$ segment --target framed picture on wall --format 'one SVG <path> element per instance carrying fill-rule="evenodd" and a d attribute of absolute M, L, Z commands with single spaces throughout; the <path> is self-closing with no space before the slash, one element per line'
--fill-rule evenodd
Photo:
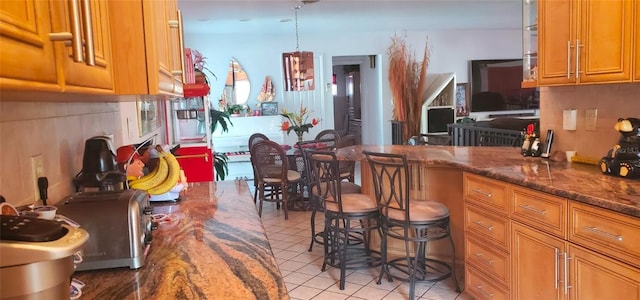
<path fill-rule="evenodd" d="M 469 116 L 469 83 L 458 83 L 456 86 L 456 98 L 455 96 L 456 104 L 456 116 L 458 117 L 465 116 Z"/>
<path fill-rule="evenodd" d="M 265 116 L 273 115 L 277 115 L 279 114 L 278 107 L 278 103 L 276 102 L 263 102 L 265 103 L 261 103 L 261 114 Z"/>

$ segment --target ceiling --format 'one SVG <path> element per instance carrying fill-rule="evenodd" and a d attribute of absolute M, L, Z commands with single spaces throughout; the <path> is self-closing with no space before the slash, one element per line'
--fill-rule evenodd
<path fill-rule="evenodd" d="M 300 5 L 298 16 L 299 32 L 304 33 L 329 32 L 338 32 L 347 28 L 351 31 L 407 30 L 460 29 L 516 29 L 522 27 L 522 0 L 341 0 L 321 0 L 312 4 L 303 4 L 309 0 L 179 0 L 179 7 L 183 14 L 185 33 L 190 34 L 200 33 L 209 34 L 273 34 L 290 33 L 295 30 L 294 13 L 293 6 Z"/>

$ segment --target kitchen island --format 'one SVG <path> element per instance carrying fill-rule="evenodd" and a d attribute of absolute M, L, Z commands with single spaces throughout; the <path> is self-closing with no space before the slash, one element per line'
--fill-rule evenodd
<path fill-rule="evenodd" d="M 223 181 L 211 183 L 201 183 L 189 187 L 179 201 L 174 203 L 152 203 L 156 217 L 166 214 L 168 218 L 160 219 L 158 229 L 153 231 L 153 240 L 144 266 L 136 270 L 123 268 L 77 272 L 72 275 L 87 284 L 82 291 L 82 299 L 289 299 L 285 285 L 255 206 L 246 181 Z"/>
<path fill-rule="evenodd" d="M 410 165 L 410 194 L 413 199 L 437 200 L 448 206 L 450 214 L 451 235 L 454 240 L 457 268 L 464 268 L 465 290 L 475 299 L 640 299 L 640 239 L 637 234 L 640 230 L 640 180 L 620 178 L 602 174 L 597 166 L 565 162 L 556 162 L 541 158 L 520 156 L 519 148 L 501 147 L 410 146 L 399 145 L 374 146 L 349 146 L 338 150 L 338 157 L 343 160 L 356 160 L 361 162 L 361 179 L 363 193 L 373 195 L 371 174 L 362 151 L 406 154 Z M 450 257 L 450 248 L 431 245 L 430 255 Z M 386 245 L 391 253 L 402 253 L 405 245 L 391 242 Z"/>
<path fill-rule="evenodd" d="M 382 146 L 364 145 L 344 147 L 338 150 L 339 159 L 359 161 L 365 162 L 361 151 L 366 150 L 375 152 L 398 153 L 405 153 L 409 162 L 424 166 L 443 167 L 452 167 L 467 172 L 485 176 L 532 189 L 636 217 L 640 217 L 640 179 L 627 179 L 606 175 L 601 173 L 598 166 L 588 165 L 578 163 L 558 162 L 538 157 L 523 157 L 519 152 L 519 148 L 507 147 L 473 147 L 386 145 Z M 363 178 L 368 175 L 368 169 L 363 168 Z"/>

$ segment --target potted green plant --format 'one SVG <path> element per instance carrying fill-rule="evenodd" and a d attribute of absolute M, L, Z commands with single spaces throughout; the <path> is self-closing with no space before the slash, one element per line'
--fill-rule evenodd
<path fill-rule="evenodd" d="M 228 105 L 227 110 L 230 114 L 235 115 L 241 115 L 244 108 L 242 105 L 236 104 L 232 104 L 234 105 Z"/>
<path fill-rule="evenodd" d="M 228 132 L 229 125 L 233 125 L 230 119 L 229 113 L 224 111 L 212 110 L 210 115 L 211 121 L 211 132 L 213 133 L 220 125 L 222 132 Z M 224 180 L 228 172 L 228 158 L 224 153 L 216 152 L 214 154 L 214 167 L 216 174 L 216 180 Z"/>

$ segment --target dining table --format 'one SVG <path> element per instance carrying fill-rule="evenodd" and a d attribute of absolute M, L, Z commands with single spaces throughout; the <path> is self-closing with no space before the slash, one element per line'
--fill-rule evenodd
<path fill-rule="evenodd" d="M 304 160 L 303 149 L 324 150 L 331 150 L 327 143 L 311 141 L 305 141 L 307 142 L 297 143 L 292 146 L 286 144 L 280 145 L 286 153 L 288 161 L 289 169 L 299 172 L 301 175 L 301 180 L 293 187 L 293 191 L 295 192 L 288 207 L 291 210 L 307 211 L 311 209 L 309 202 L 309 195 L 307 177 L 307 172 Z"/>

